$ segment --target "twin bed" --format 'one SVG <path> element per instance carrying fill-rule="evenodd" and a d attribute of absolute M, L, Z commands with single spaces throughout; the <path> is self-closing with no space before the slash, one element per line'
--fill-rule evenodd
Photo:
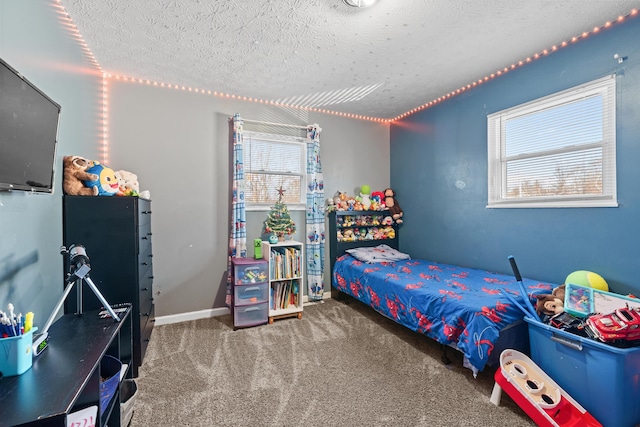
<path fill-rule="evenodd" d="M 471 369 L 475 375 L 487 365 L 497 365 L 501 351 L 506 348 L 528 352 L 528 334 L 523 312 L 504 294 L 508 292 L 523 306 L 524 301 L 515 277 L 481 270 L 445 264 L 419 259 L 412 259 L 398 251 L 398 238 L 379 241 L 342 242 L 336 241 L 336 222 L 331 220 L 332 292 L 335 296 L 348 295 L 370 306 L 379 313 L 412 330 L 430 337 L 443 345 L 443 360 L 447 363 L 446 348 L 451 346 L 463 353 L 465 366 Z M 557 285 L 530 280 L 522 279 L 528 294 L 549 293 Z"/>

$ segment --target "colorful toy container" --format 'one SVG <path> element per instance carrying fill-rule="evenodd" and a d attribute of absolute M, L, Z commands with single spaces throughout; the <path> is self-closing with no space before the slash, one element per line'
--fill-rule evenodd
<path fill-rule="evenodd" d="M 0 339 L 0 372 L 4 377 L 20 375 L 32 367 L 33 354 L 32 349 L 32 338 L 33 332 L 38 329 L 34 327 L 29 331 L 19 336 L 4 338 Z"/>
<path fill-rule="evenodd" d="M 640 352 L 640 347 L 619 348 L 561 330 L 527 317 L 524 318 L 528 324 L 531 353 L 531 359 L 605 427 L 633 427 L 640 424 Z"/>

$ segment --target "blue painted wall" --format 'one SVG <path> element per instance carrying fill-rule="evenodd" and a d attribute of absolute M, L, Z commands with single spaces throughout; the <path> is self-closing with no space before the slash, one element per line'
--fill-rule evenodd
<path fill-rule="evenodd" d="M 62 293 L 64 280 L 63 259 L 59 252 L 62 240 L 62 159 L 64 155 L 75 154 L 100 160 L 99 141 L 99 104 L 102 78 L 99 71 L 88 60 L 78 43 L 61 25 L 59 10 L 51 0 L 1 0 L 0 5 L 0 56 L 29 80 L 62 106 L 58 138 L 53 194 L 31 194 L 19 191 L 0 193 L 0 309 L 5 310 L 9 301 L 21 312 L 33 311 L 35 315 L 34 324 L 42 328 Z"/>
<path fill-rule="evenodd" d="M 636 17 L 510 72 L 392 125 L 390 134 L 391 154 L 391 181 L 405 214 L 405 222 L 401 235 L 401 249 L 416 257 L 507 273 L 511 272 L 507 257 L 514 254 L 523 277 L 561 283 L 571 271 L 585 269 L 601 274 L 615 292 L 640 294 L 640 278 L 637 265 L 640 252 L 640 125 L 640 19 Z M 619 208 L 517 209 L 487 209 L 487 115 L 523 103 L 611 74 L 617 73 L 617 179 Z M 615 53 L 628 57 L 621 65 L 613 58 Z M 470 81 L 484 76 L 469 76 Z"/>

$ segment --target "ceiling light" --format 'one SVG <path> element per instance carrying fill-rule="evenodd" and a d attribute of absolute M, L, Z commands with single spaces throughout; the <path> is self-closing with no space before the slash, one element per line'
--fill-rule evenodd
<path fill-rule="evenodd" d="M 353 7 L 357 7 L 359 8 L 371 6 L 377 0 L 343 0 L 344 3 L 349 6 Z"/>

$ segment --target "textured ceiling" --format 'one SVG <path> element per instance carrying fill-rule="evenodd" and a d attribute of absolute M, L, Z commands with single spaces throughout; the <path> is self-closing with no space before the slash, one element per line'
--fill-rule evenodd
<path fill-rule="evenodd" d="M 640 7 L 640 0 L 381 0 L 365 10 L 349 7 L 339 0 L 59 0 L 77 27 L 84 40 L 105 73 L 197 88 L 269 101 L 385 119 L 393 118 L 552 47 L 629 14 Z"/>

